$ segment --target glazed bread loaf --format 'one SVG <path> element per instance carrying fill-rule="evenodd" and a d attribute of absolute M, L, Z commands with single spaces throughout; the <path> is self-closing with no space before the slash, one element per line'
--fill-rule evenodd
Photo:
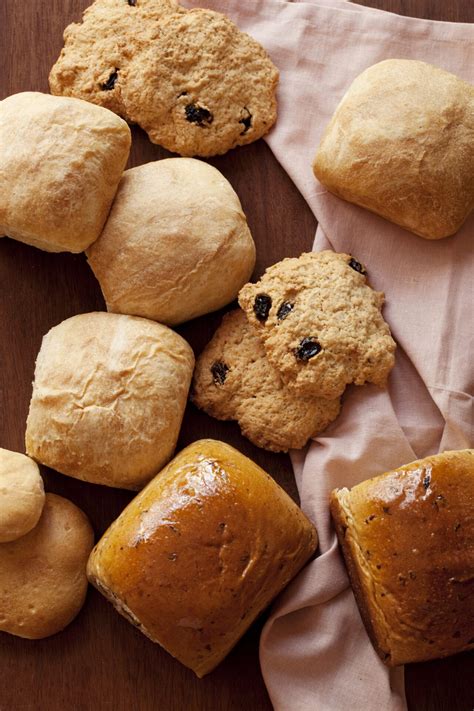
<path fill-rule="evenodd" d="M 313 525 L 274 480 L 253 462 L 228 445 L 214 440 L 201 440 L 187 447 L 134 499 L 103 536 L 91 554 L 88 565 L 89 580 L 113 603 L 117 610 L 149 637 L 201 677 L 211 671 L 226 655 L 258 615 L 302 567 L 317 547 L 317 536 Z"/>
<path fill-rule="evenodd" d="M 354 592 L 362 617 L 375 648 L 384 662 L 391 666 L 448 656 L 474 647 L 474 450 L 460 450 L 427 457 L 362 483 L 352 488 L 332 491 L 331 510 Z"/>
<path fill-rule="evenodd" d="M 50 252 L 81 252 L 97 239 L 105 222 L 127 160 L 131 143 L 131 135 L 127 123 L 108 110 L 78 99 L 52 96 L 34 92 L 25 92 L 8 97 L 0 102 L 0 235 L 5 235 Z"/>
<path fill-rule="evenodd" d="M 204 162 L 188 158 L 172 158 L 149 163 L 124 172 L 108 221 L 99 239 L 88 251 L 89 263 L 100 283 L 109 311 L 146 317 L 167 324 L 176 324 L 220 308 L 234 299 L 242 285 L 250 278 L 255 262 L 255 247 L 238 197 L 229 183 L 218 170 Z"/>
<path fill-rule="evenodd" d="M 36 364 L 35 377 L 26 430 L 26 451 L 34 459 L 64 474 L 95 483 L 137 490 L 144 486 L 172 456 L 178 436 L 186 402 L 194 364 L 193 352 L 185 340 L 165 326 L 142 318 L 98 312 L 73 316 L 50 330 L 43 340 Z"/>
<path fill-rule="evenodd" d="M 48 492 L 39 522 L 29 533 L 12 542 L 0 544 L 0 630 L 18 636 L 30 639 L 38 639 L 55 634 L 68 625 L 79 612 L 84 602 L 88 585 L 86 574 L 86 563 L 93 545 L 93 531 L 85 514 L 71 502 Z"/>
<path fill-rule="evenodd" d="M 43 509 L 45 497 L 43 481 L 36 463 L 25 455 L 0 448 L 0 543 L 8 542 L 15 540 L 29 532 L 37 524 Z"/>
<path fill-rule="evenodd" d="M 390 59 L 370 67 L 355 79 L 339 105 L 323 136 L 313 167 L 315 175 L 328 190 L 344 199 L 366 208 L 427 239 L 439 239 L 453 234 L 459 229 L 474 207 L 474 87 L 450 73 L 420 61 L 399 59 Z"/>

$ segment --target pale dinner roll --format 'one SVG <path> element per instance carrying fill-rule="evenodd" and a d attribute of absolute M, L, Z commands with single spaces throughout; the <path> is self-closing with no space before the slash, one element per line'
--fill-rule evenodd
<path fill-rule="evenodd" d="M 226 655 L 257 617 L 298 572 L 314 552 L 317 545 L 317 534 L 313 525 L 299 508 L 268 474 L 249 459 L 227 444 L 213 440 L 200 440 L 181 451 L 169 464 L 128 506 L 106 532 L 93 551 L 88 563 L 88 578 L 114 605 L 116 609 L 153 641 L 158 643 L 200 677 L 210 672 Z"/>
<path fill-rule="evenodd" d="M 0 448 L 0 543 L 7 542 L 15 540 L 29 532 L 37 524 L 44 506 L 45 497 L 43 483 L 37 464 L 31 459 L 25 455 Z"/>
<path fill-rule="evenodd" d="M 439 239 L 453 234 L 459 229 L 474 207 L 474 87 L 451 73 L 421 61 L 402 59 L 389 59 L 368 68 L 354 80 L 335 112 L 322 138 L 313 166 L 316 177 L 332 193 L 378 214 L 424 238 Z"/>
<path fill-rule="evenodd" d="M 0 102 L 0 235 L 5 235 L 50 252 L 81 252 L 98 238 L 106 219 L 129 153 L 131 142 L 130 130 L 126 122 L 108 110 L 78 99 L 52 96 L 35 92 L 26 92 L 10 96 Z"/>
<path fill-rule="evenodd" d="M 59 496 L 48 493 L 40 520 L 35 528 L 24 536 L 13 542 L 0 544 L 0 631 L 30 639 L 40 639 L 57 633 L 69 624 L 79 612 L 84 602 L 87 590 L 86 563 L 93 545 L 93 531 L 85 514 L 70 501 Z"/>
<path fill-rule="evenodd" d="M 95 483 L 138 490 L 153 477 L 173 454 L 183 415 L 194 364 L 193 352 L 185 340 L 165 326 L 142 318 L 98 312 L 73 316 L 50 330 L 45 336 L 36 362 L 35 377 L 26 430 L 26 451 L 34 459 L 64 474 Z"/>
<path fill-rule="evenodd" d="M 109 218 L 99 239 L 87 252 L 89 263 L 99 281 L 109 311 L 143 316 L 170 325 L 177 324 L 222 307 L 236 298 L 238 291 L 249 279 L 255 263 L 255 247 L 238 197 L 229 183 L 218 170 L 204 162 L 189 158 L 172 158 L 149 163 L 124 172 Z"/>

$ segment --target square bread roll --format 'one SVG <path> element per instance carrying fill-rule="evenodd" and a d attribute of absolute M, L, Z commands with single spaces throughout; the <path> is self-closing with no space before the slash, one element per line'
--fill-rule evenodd
<path fill-rule="evenodd" d="M 33 459 L 66 475 L 94 483 L 135 490 L 142 488 L 168 461 L 174 452 L 183 416 L 194 365 L 194 355 L 191 348 L 183 338 L 165 326 L 142 318 L 98 312 L 78 315 L 64 321 L 44 335 L 36 363 L 35 376 L 26 429 L 26 451 Z"/>
<path fill-rule="evenodd" d="M 131 132 L 126 122 L 108 110 L 78 99 L 52 96 L 34 92 L 26 92 L 10 96 L 0 102 L 0 235 L 4 235 L 51 252 L 81 252 L 97 239 L 103 227 L 128 158 L 131 142 Z"/>
<path fill-rule="evenodd" d="M 313 553 L 318 542 L 315 528 L 298 507 L 265 471 L 229 445 L 213 440 L 201 440 L 184 449 L 129 505 L 107 531 L 92 552 L 88 565 L 89 580 L 113 603 L 117 610 L 153 641 L 158 643 L 200 677 L 211 671 L 227 654 L 258 615 L 294 576 Z"/>
<path fill-rule="evenodd" d="M 454 234 L 462 225 L 474 207 L 474 87 L 450 73 L 420 61 L 399 59 L 390 59 L 370 67 L 355 79 L 339 105 L 323 136 L 313 166 L 315 175 L 330 192 L 380 215 L 424 238 L 439 239 Z"/>
<path fill-rule="evenodd" d="M 331 498 L 331 511 L 360 613 L 376 650 L 384 662 L 391 666 L 443 657 L 474 648 L 474 450 L 461 450 L 430 456 L 363 482 L 349 490 L 345 488 L 333 491 Z"/>

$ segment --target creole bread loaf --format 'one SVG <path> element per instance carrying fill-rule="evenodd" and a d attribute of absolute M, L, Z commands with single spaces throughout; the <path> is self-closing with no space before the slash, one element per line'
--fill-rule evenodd
<path fill-rule="evenodd" d="M 43 481 L 36 463 L 25 455 L 0 448 L 0 543 L 12 541 L 26 534 L 37 524 L 43 509 L 45 498 Z"/>
<path fill-rule="evenodd" d="M 114 604 L 117 610 L 149 637 L 201 677 L 211 671 L 226 655 L 256 617 L 301 568 L 316 548 L 317 538 L 315 528 L 282 489 L 257 465 L 228 445 L 214 440 L 201 440 L 187 447 L 134 499 L 103 536 L 91 554 L 88 565 L 89 580 Z"/>
<path fill-rule="evenodd" d="M 194 364 L 193 352 L 185 340 L 165 326 L 148 320 L 129 316 L 103 313 L 89 313 L 72 317 L 50 330 L 43 340 L 36 364 L 35 377 L 26 430 L 26 451 L 34 459 L 64 474 L 95 483 L 138 490 L 155 475 L 173 454 L 183 415 Z"/>
<path fill-rule="evenodd" d="M 71 502 L 48 492 L 39 522 L 29 533 L 12 542 L 0 544 L 0 631 L 31 639 L 38 639 L 52 635 L 60 631 L 72 621 L 83 605 L 87 590 L 86 563 L 93 545 L 93 531 L 85 514 Z"/>
<path fill-rule="evenodd" d="M 108 110 L 74 98 L 56 97 L 35 92 L 25 92 L 8 97 L 0 102 L 0 235 L 5 235 L 50 252 L 81 252 L 98 238 L 106 219 L 128 156 L 131 142 L 131 134 L 126 122 Z"/>
<path fill-rule="evenodd" d="M 367 630 L 378 653 L 387 664 L 396 665 L 442 657 L 474 648 L 474 450 L 460 450 L 427 457 L 362 483 L 352 488 L 333 491 L 331 499 L 331 510 L 356 599 Z"/>
<path fill-rule="evenodd" d="M 251 274 L 255 263 L 255 247 L 239 199 L 229 183 L 217 169 L 201 161 L 188 158 L 171 158 L 150 163 L 125 171 L 110 216 L 99 239 L 88 251 L 89 263 L 100 283 L 109 311 L 146 317 L 168 324 L 176 324 L 217 309 L 232 301 Z"/>
<path fill-rule="evenodd" d="M 344 199 L 366 208 L 427 239 L 438 239 L 454 234 L 464 222 L 474 207 L 474 87 L 450 73 L 420 61 L 400 59 L 390 59 L 370 67 L 355 79 L 339 105 L 323 136 L 313 166 L 315 175 L 328 190 Z"/>

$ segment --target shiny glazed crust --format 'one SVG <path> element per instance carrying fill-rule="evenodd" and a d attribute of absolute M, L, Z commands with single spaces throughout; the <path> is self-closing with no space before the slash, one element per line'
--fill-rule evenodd
<path fill-rule="evenodd" d="M 35 92 L 25 92 L 8 97 L 0 102 L 0 233 L 50 252 L 81 252 L 97 239 L 105 222 L 121 176 L 128 158 L 131 142 L 130 129 L 124 121 L 108 110 L 77 99 L 51 96 Z"/>
<path fill-rule="evenodd" d="M 384 662 L 391 666 L 448 656 L 474 647 L 474 450 L 460 450 L 431 456 L 364 482 L 352 488 L 332 491 L 331 510 L 360 612 L 375 648 Z"/>
<path fill-rule="evenodd" d="M 130 316 L 98 312 L 78 315 L 64 321 L 45 335 L 37 359 L 25 439 L 27 453 L 36 460 L 64 474 L 95 483 L 130 489 L 140 489 L 160 470 L 172 456 L 179 433 L 194 365 L 193 352 L 185 340 L 167 327 L 149 320 Z"/>
<path fill-rule="evenodd" d="M 339 105 L 324 134 L 313 165 L 315 175 L 326 188 L 337 196 L 366 208 L 427 239 L 439 239 L 453 234 L 459 229 L 474 207 L 474 87 L 450 73 L 420 61 L 391 59 L 370 67 L 355 79 Z"/>
<path fill-rule="evenodd" d="M 212 440 L 201 440 L 184 449 L 129 505 L 103 536 L 91 554 L 88 566 L 88 578 L 114 604 L 118 611 L 200 677 L 211 671 L 226 655 L 258 615 L 302 567 L 317 547 L 317 536 L 314 527 L 287 495 L 262 469 L 228 445 Z"/>

